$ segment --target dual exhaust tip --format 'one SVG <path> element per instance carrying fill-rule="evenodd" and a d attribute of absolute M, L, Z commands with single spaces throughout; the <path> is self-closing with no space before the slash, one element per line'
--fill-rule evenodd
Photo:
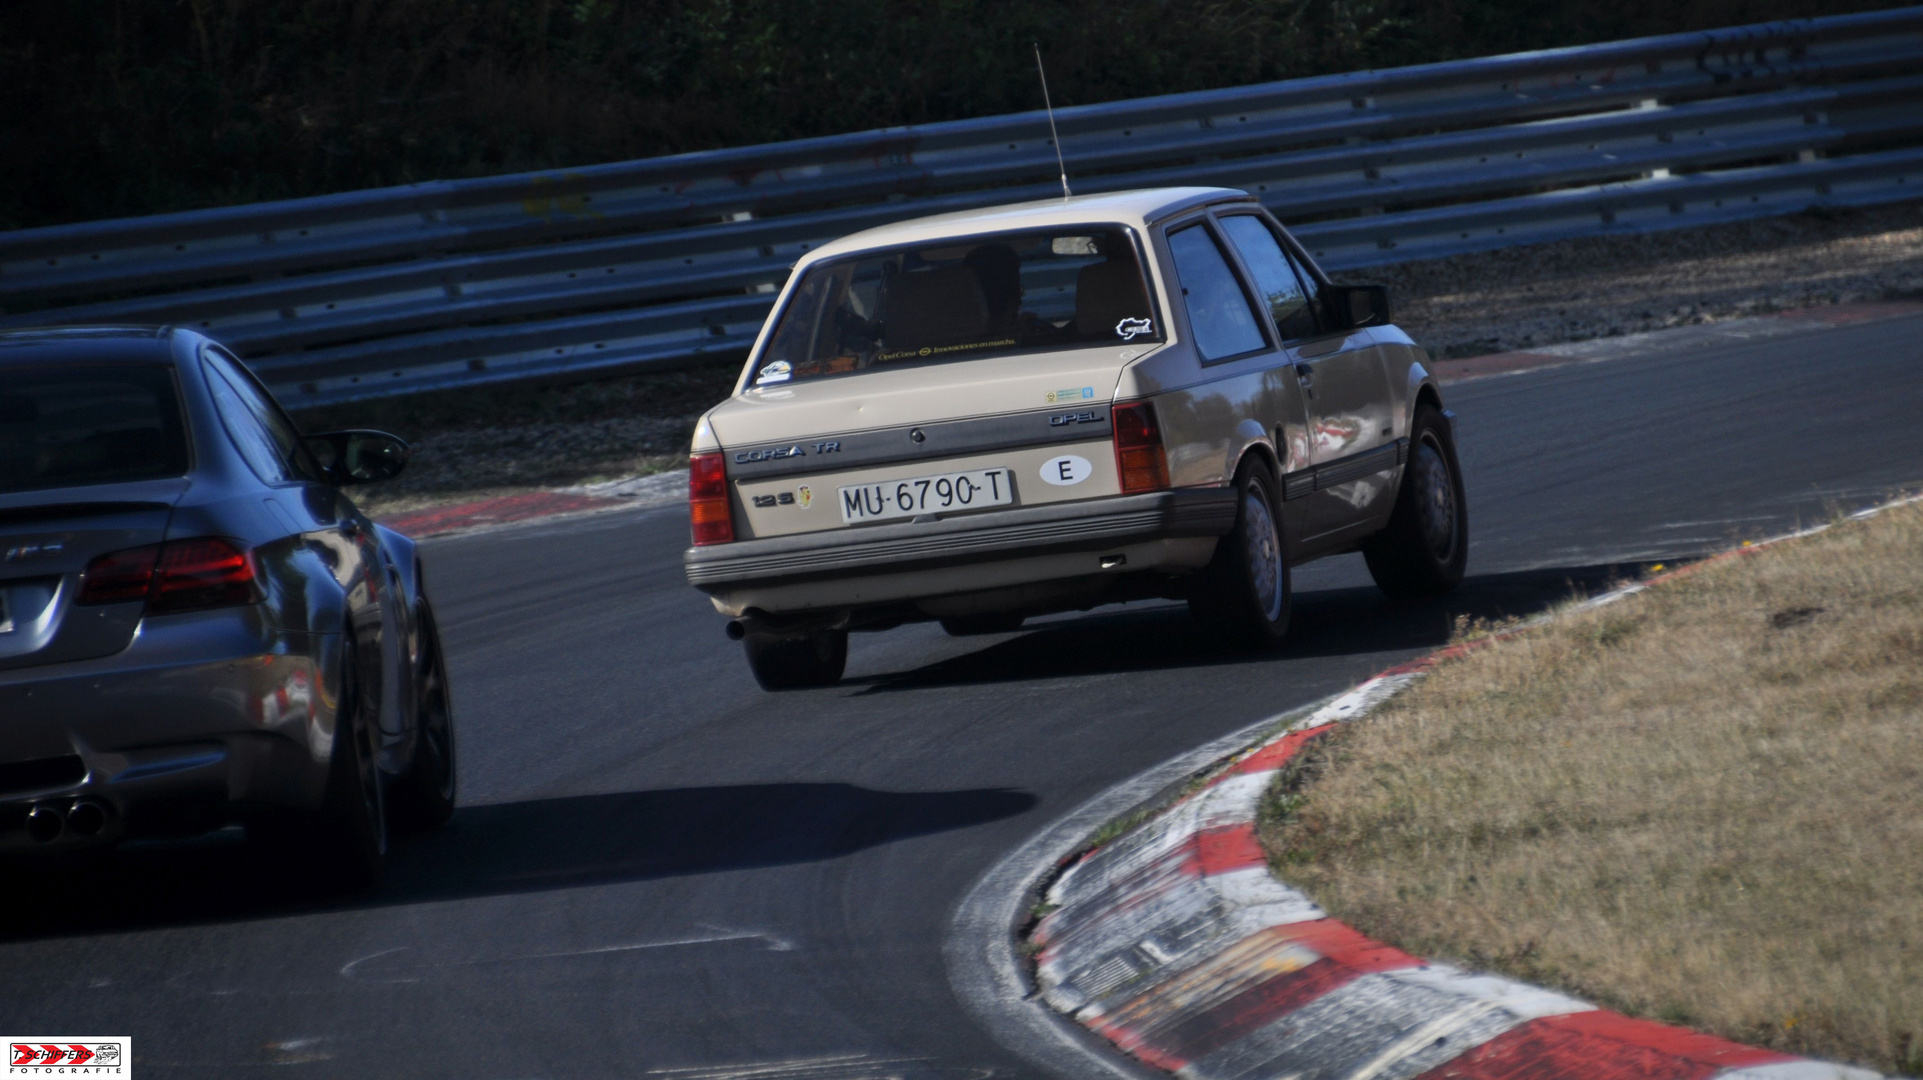
<path fill-rule="evenodd" d="M 82 839 L 91 838 L 100 834 L 111 818 L 111 809 L 106 804 L 90 799 L 78 799 L 68 802 L 41 801 L 30 808 L 26 817 L 26 827 L 30 840 L 42 844 L 51 843 L 65 835 Z"/>

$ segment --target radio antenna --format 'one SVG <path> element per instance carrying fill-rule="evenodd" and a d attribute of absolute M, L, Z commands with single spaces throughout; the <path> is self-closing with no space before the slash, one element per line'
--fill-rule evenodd
<path fill-rule="evenodd" d="M 1051 137 L 1057 155 L 1064 200 L 1065 204 L 1071 196 L 1059 135 L 1057 130 L 1047 87 L 1045 70 L 1038 42 L 1033 44 L 1043 95 L 1051 132 Z"/>

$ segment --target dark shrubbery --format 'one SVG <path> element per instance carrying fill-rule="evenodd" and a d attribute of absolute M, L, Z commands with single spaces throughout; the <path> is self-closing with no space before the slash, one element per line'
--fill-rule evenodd
<path fill-rule="evenodd" d="M 1021 5 L 968 0 L 375 0 L 23 0 L 0 7 L 0 227 L 11 228 L 321 193 L 405 182 L 594 163 L 682 151 L 1031 109 L 1038 104 L 1029 42 L 1042 43 L 1058 104 L 1074 104 L 1887 5 L 1884 0 L 1052 0 Z"/>

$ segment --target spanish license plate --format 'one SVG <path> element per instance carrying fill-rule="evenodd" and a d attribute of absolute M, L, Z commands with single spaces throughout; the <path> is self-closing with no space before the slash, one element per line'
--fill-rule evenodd
<path fill-rule="evenodd" d="M 843 523 L 849 524 L 1002 505 L 1012 503 L 1012 474 L 1007 468 L 992 468 L 838 488 Z"/>

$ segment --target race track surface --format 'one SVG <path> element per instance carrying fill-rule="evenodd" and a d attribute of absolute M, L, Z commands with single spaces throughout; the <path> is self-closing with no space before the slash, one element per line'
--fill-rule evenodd
<path fill-rule="evenodd" d="M 1398 608 L 1382 600 L 1354 555 L 1298 571 L 1296 626 L 1286 648 L 1258 657 L 1222 655 L 1192 634 L 1180 607 L 1155 603 L 1041 620 L 1019 634 L 953 640 L 931 625 L 855 637 L 847 680 L 830 690 L 763 694 L 706 600 L 682 582 L 685 512 L 674 506 L 427 542 L 426 559 L 450 652 L 458 714 L 464 807 L 447 831 L 397 841 L 387 884 L 358 902 L 331 902 L 286 892 L 229 836 L 122 850 L 97 866 L 9 871 L 0 931 L 0 1026 L 15 1034 L 132 1035 L 141 1077 L 257 1076 L 265 1064 L 312 1076 L 741 1078 L 751 1080 L 1038 1075 L 1025 1059 L 990 1040 L 957 1003 L 941 953 L 954 904 L 1000 855 L 1099 790 L 1219 735 L 1324 695 L 1444 641 L 1456 616 L 1520 614 L 1619 574 L 1777 532 L 1923 483 L 1923 317 L 1787 338 L 1493 378 L 1451 387 L 1472 512 L 1471 580 L 1447 601 Z"/>

